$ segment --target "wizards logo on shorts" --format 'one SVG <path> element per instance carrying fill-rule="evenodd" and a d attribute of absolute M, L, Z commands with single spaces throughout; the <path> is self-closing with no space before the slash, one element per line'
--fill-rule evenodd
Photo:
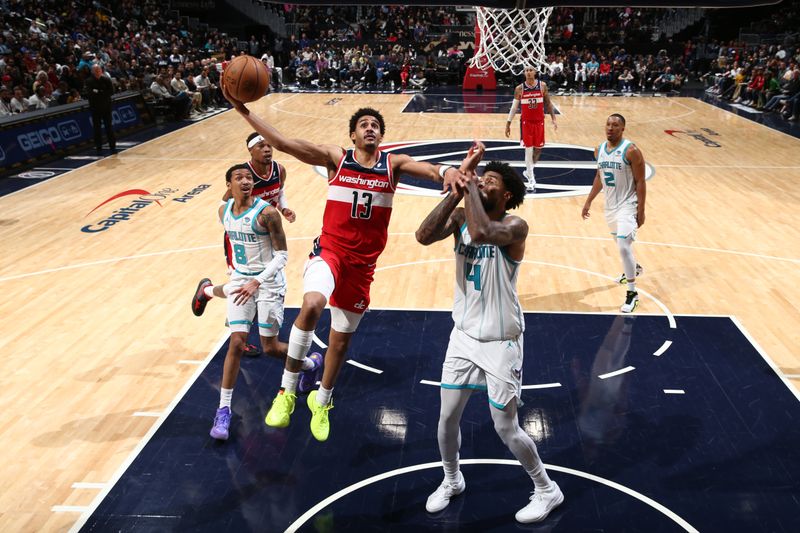
<path fill-rule="evenodd" d="M 586 195 L 590 191 L 596 172 L 597 164 L 594 158 L 594 148 L 567 144 L 547 143 L 543 149 L 540 159 L 535 167 L 535 175 L 537 186 L 535 193 L 527 193 L 526 198 L 539 198 Z M 409 141 L 382 145 L 381 150 L 391 153 L 401 153 L 409 155 L 418 161 L 427 161 L 434 164 L 445 164 L 458 167 L 472 144 L 472 139 L 451 139 L 449 140 L 431 140 Z M 524 150 L 516 140 L 485 140 L 486 151 L 480 167 L 493 160 L 510 164 L 521 176 L 525 169 Z M 396 192 L 403 194 L 434 197 L 440 197 L 441 185 L 427 180 L 419 179 L 406 175 L 402 175 Z M 646 164 L 645 178 L 649 180 L 655 174 L 653 166 Z M 316 167 L 318 173 L 327 178 L 327 170 L 322 167 Z"/>

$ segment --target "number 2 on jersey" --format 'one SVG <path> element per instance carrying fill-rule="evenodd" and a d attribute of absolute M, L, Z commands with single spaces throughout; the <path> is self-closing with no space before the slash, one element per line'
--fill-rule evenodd
<path fill-rule="evenodd" d="M 481 289 L 481 283 L 480 279 L 481 267 L 480 265 L 473 265 L 465 261 L 465 276 L 466 280 L 472 282 L 475 290 L 480 291 Z"/>
<path fill-rule="evenodd" d="M 364 199 L 363 210 L 359 209 L 360 206 L 359 201 L 359 191 L 353 191 L 353 201 L 351 211 L 351 217 L 353 218 L 370 219 L 371 214 L 373 194 L 369 192 L 361 192 L 360 195 Z"/>
<path fill-rule="evenodd" d="M 615 177 L 613 173 L 611 172 L 605 171 L 603 172 L 605 185 L 607 186 L 614 187 L 615 185 Z"/>
<path fill-rule="evenodd" d="M 237 264 L 242 265 L 247 265 L 247 258 L 244 245 L 238 244 L 233 244 L 233 248 L 235 259 Z"/>

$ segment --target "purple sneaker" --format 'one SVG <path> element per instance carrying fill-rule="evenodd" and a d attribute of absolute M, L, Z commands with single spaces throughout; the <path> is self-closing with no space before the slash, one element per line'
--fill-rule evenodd
<path fill-rule="evenodd" d="M 323 361 L 323 355 L 317 351 L 308 356 L 314 365 L 311 369 L 302 371 L 299 380 L 297 389 L 299 393 L 306 393 L 310 391 L 315 387 L 316 383 L 319 379 Z"/>
<path fill-rule="evenodd" d="M 210 432 L 210 436 L 215 439 L 222 440 L 227 440 L 229 436 L 229 427 L 231 419 L 231 412 L 228 406 L 217 409 L 213 426 Z"/>

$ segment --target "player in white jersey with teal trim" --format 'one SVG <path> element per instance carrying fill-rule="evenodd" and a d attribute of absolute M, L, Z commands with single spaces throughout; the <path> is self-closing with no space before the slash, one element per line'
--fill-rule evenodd
<path fill-rule="evenodd" d="M 224 364 L 220 396 L 220 402 L 210 434 L 215 439 L 228 440 L 231 415 L 231 399 L 247 337 L 257 310 L 259 319 L 258 326 L 264 351 L 285 358 L 287 345 L 278 341 L 277 336 L 283 321 L 283 302 L 286 290 L 286 281 L 284 269 L 288 259 L 286 240 L 279 213 L 264 200 L 252 196 L 254 179 L 248 165 L 241 164 L 230 167 L 226 173 L 226 183 L 233 197 L 219 208 L 219 216 L 233 245 L 235 271 L 225 288 L 227 297 L 228 320 L 231 331 L 230 341 Z"/>
<path fill-rule="evenodd" d="M 589 218 L 591 204 L 602 188 L 605 196 L 605 213 L 607 222 L 617 243 L 623 266 L 623 274 L 616 280 L 622 284 L 627 284 L 626 299 L 620 310 L 625 313 L 631 313 L 637 308 L 639 300 L 636 288 L 636 277 L 642 273 L 643 269 L 636 261 L 633 252 L 633 244 L 637 231 L 645 222 L 645 204 L 646 196 L 645 163 L 643 155 L 636 145 L 624 138 L 625 120 L 621 114 L 613 114 L 608 117 L 605 128 L 607 140 L 595 150 L 595 157 L 598 163 L 597 171 L 592 188 L 582 209 L 582 218 Z"/>
<path fill-rule="evenodd" d="M 441 405 L 437 435 L 444 471 L 444 482 L 427 498 L 426 511 L 433 513 L 443 510 L 453 497 L 463 492 L 466 484 L 459 467 L 460 419 L 473 390 L 487 390 L 490 413 L 497 433 L 533 480 L 535 491 L 528 504 L 516 513 L 516 520 L 523 523 L 542 521 L 564 498 L 559 486 L 549 479 L 532 438 L 519 427 L 518 410 L 522 381 L 524 319 L 516 289 L 518 272 L 524 256 L 528 225 L 522 218 L 507 214 L 506 210 L 516 208 L 524 199 L 526 186 L 509 164 L 492 161 L 486 165 L 482 177 L 478 180 L 473 168 L 461 168 L 472 177 L 463 193 L 450 193 L 425 219 L 416 233 L 417 240 L 425 246 L 452 236 L 455 240 L 456 278 L 453 316 L 454 324 L 443 366 L 440 391 Z M 478 142 L 470 151 L 482 155 L 484 147 Z M 465 208 L 456 208 L 464 197 Z"/>

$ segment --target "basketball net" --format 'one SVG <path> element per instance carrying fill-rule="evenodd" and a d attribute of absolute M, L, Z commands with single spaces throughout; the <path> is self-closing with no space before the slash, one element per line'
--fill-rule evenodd
<path fill-rule="evenodd" d="M 528 9 L 499 9 L 476 6 L 476 52 L 470 63 L 470 67 L 484 70 L 490 67 L 499 72 L 509 72 L 519 76 L 527 65 L 536 67 L 540 72 L 547 66 L 544 43 L 545 30 L 553 8 L 549 7 Z"/>

